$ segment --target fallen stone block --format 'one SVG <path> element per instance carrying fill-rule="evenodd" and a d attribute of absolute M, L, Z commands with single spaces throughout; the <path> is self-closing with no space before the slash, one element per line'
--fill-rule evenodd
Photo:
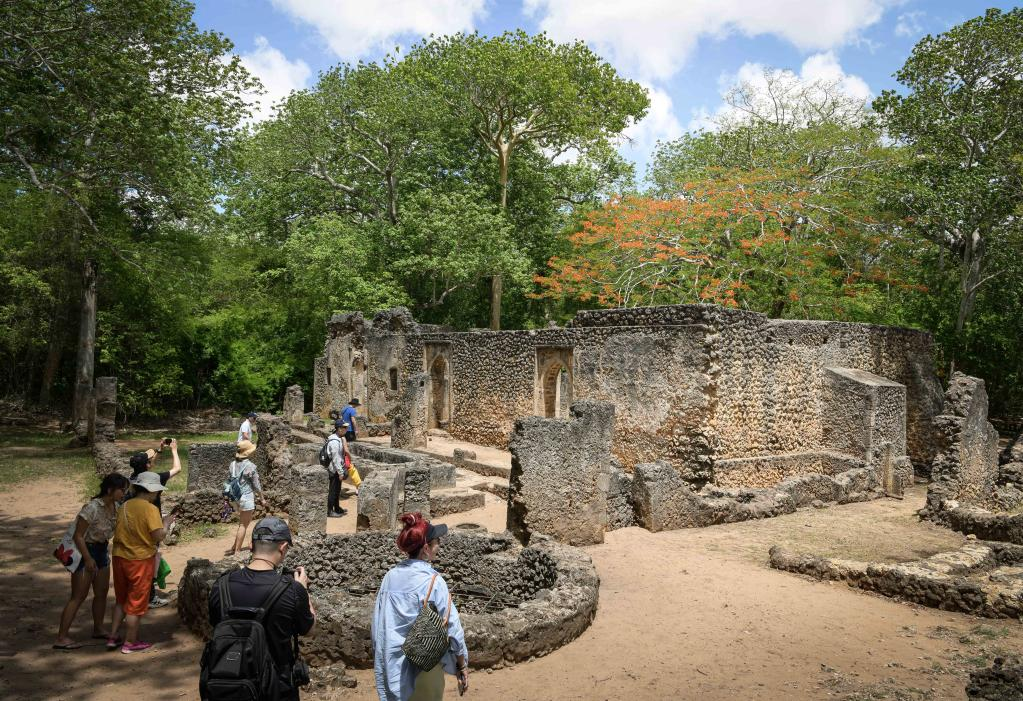
<path fill-rule="evenodd" d="M 469 488 L 449 488 L 430 492 L 430 513 L 435 517 L 468 511 L 477 508 L 482 508 L 485 504 L 485 493 Z"/>

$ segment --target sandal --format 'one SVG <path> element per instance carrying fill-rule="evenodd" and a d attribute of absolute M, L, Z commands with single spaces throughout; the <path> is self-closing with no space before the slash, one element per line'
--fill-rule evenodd
<path fill-rule="evenodd" d="M 107 638 L 105 646 L 107 651 L 113 651 L 119 648 L 123 643 L 123 638 Z"/>
<path fill-rule="evenodd" d="M 54 644 L 51 649 L 58 650 L 74 650 L 79 649 L 83 646 L 82 643 L 76 642 L 70 642 L 72 643 L 60 644 Z"/>

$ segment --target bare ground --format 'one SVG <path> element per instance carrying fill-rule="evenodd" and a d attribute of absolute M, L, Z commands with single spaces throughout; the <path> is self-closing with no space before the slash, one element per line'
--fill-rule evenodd
<path fill-rule="evenodd" d="M 774 519 L 703 529 L 652 534 L 636 527 L 608 533 L 605 544 L 588 548 L 601 577 L 600 607 L 593 625 L 576 641 L 550 655 L 506 669 L 472 674 L 470 696 L 485 699 L 801 699 L 962 699 L 969 671 L 1002 650 L 1020 650 L 1023 630 L 1018 622 L 986 620 L 898 603 L 832 583 L 821 583 L 768 569 L 767 550 L 774 543 L 835 556 L 897 560 L 915 558 L 958 546 L 961 537 L 918 521 L 914 514 L 924 498 L 918 487 L 903 501 L 881 501 L 798 513 Z M 152 652 L 130 656 L 105 652 L 99 640 L 71 653 L 50 650 L 60 609 L 68 592 L 68 576 L 49 555 L 79 505 L 80 484 L 50 479 L 18 485 L 0 494 L 0 615 L 9 623 L 0 647 L 0 698 L 110 701 L 136 697 L 151 699 L 196 699 L 200 641 L 179 625 L 173 606 L 153 611 L 143 622 L 143 637 L 157 644 Z M 167 548 L 174 586 L 189 556 L 219 557 L 231 538 L 226 535 Z M 371 670 L 357 670 L 358 689 L 314 689 L 311 698 L 374 698 Z M 446 518 L 447 523 L 474 522 L 497 529 L 503 521 L 501 501 L 489 498 L 486 508 Z M 88 635 L 88 613 L 83 609 L 72 632 L 81 639 Z M 446 699 L 457 694 L 449 683 Z"/>

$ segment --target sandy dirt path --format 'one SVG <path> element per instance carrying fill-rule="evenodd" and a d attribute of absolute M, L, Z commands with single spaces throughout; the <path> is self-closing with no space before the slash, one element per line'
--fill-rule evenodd
<path fill-rule="evenodd" d="M 705 529 L 652 534 L 636 527 L 609 533 L 605 544 L 588 548 L 601 577 L 600 606 L 594 623 L 579 639 L 551 655 L 505 669 L 473 673 L 468 698 L 487 699 L 798 699 L 962 699 L 969 668 L 1000 650 L 1023 650 L 1023 629 L 1018 622 L 985 620 L 902 604 L 833 584 L 815 582 L 767 568 L 766 552 L 773 542 L 844 557 L 914 558 L 959 545 L 959 536 L 919 522 L 913 514 L 923 500 L 919 487 L 903 502 L 889 500 L 793 514 L 775 519 Z M 93 701 L 132 699 L 196 699 L 200 641 L 179 625 L 173 606 L 154 611 L 143 621 L 144 638 L 157 644 L 152 652 L 130 656 L 105 652 L 98 640 L 73 653 L 50 650 L 59 614 L 68 592 L 68 577 L 49 555 L 78 506 L 78 485 L 47 482 L 0 492 L 0 614 L 9 625 L 0 645 L 0 698 Z M 188 557 L 219 557 L 230 537 L 200 540 L 167 549 L 173 589 Z M 307 698 L 374 699 L 371 670 L 357 670 L 358 689 L 315 689 Z M 500 523 L 496 500 L 470 520 L 488 525 Z M 83 609 L 72 632 L 80 638 L 88 634 L 88 613 Z M 458 696 L 449 683 L 446 698 Z"/>

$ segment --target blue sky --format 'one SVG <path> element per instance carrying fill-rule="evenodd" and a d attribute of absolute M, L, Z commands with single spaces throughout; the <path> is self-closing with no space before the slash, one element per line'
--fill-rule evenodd
<path fill-rule="evenodd" d="M 892 77 L 921 36 L 938 33 L 993 6 L 1012 6 L 965 0 L 558 0 L 197 0 L 195 18 L 200 27 L 219 31 L 231 38 L 247 67 L 260 77 L 267 89 L 257 115 L 268 116 L 271 103 L 294 89 L 313 86 L 317 73 L 344 61 L 375 60 L 398 47 L 407 47 L 426 35 L 478 30 L 489 35 L 519 28 L 532 32 L 546 31 L 556 40 L 582 39 L 626 76 L 639 81 L 650 90 L 652 105 L 647 117 L 628 131 L 631 142 L 622 144 L 620 153 L 636 163 L 641 177 L 655 142 L 710 124 L 722 104 L 721 94 L 738 79 L 753 77 L 767 68 L 790 71 L 804 80 L 835 80 L 851 96 L 867 99 L 897 85 Z"/>

